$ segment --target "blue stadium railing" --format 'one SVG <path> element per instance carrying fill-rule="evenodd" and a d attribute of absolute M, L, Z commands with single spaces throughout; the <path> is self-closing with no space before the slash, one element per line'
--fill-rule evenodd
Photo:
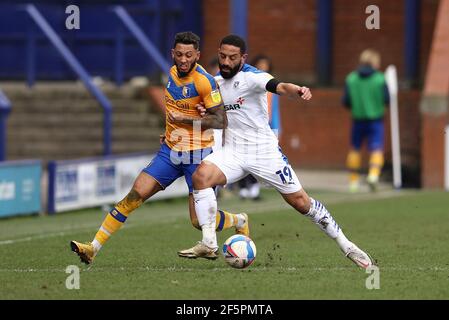
<path fill-rule="evenodd" d="M 6 158 L 6 143 L 7 139 L 6 122 L 8 116 L 11 110 L 11 104 L 9 100 L 6 96 L 2 91 L 0 88 L 0 161 L 4 161 Z"/>
<path fill-rule="evenodd" d="M 82 81 L 91 94 L 98 100 L 104 111 L 103 126 L 103 155 L 111 155 L 112 108 L 112 105 L 106 96 L 102 92 L 93 82 L 91 77 L 77 59 L 62 41 L 60 38 L 34 5 L 30 4 L 25 6 L 26 11 L 45 34 L 53 45 L 63 57 L 65 60 Z"/>
<path fill-rule="evenodd" d="M 0 79 L 25 79 L 30 87 L 37 80 L 56 80 L 81 79 L 88 90 L 99 102 L 104 111 L 103 146 L 103 153 L 107 155 L 111 154 L 112 106 L 109 100 L 92 81 L 91 74 L 114 80 L 119 86 L 125 80 L 138 75 L 147 76 L 170 70 L 170 50 L 175 32 L 190 30 L 202 36 L 202 19 L 196 19 L 201 11 L 201 0 L 192 0 L 187 3 L 180 0 L 135 0 L 127 2 L 126 8 L 120 5 L 110 6 L 116 1 L 110 1 L 108 5 L 96 0 L 80 2 L 81 26 L 79 30 L 73 31 L 62 28 L 67 15 L 64 10 L 66 4 L 56 1 L 45 0 L 36 5 L 27 3 L 23 4 L 0 4 L 0 42 L 2 56 L 0 60 Z M 6 108 L 1 108 L 2 130 L 0 138 L 1 156 L 5 158 L 6 132 L 6 116 L 10 110 Z M 165 57 L 159 52 L 166 52 Z"/>
<path fill-rule="evenodd" d="M 89 91 L 99 102 L 103 109 L 104 116 L 103 121 L 103 155 L 111 155 L 112 108 L 112 105 L 108 99 L 97 86 L 93 83 L 92 78 L 78 60 L 68 48 L 34 5 L 30 4 L 25 6 L 25 10 L 44 33 L 53 45 L 63 57 L 64 59 L 83 82 L 86 87 Z M 116 6 L 112 9 L 123 23 L 135 37 L 151 58 L 153 58 L 161 69 L 165 72 L 169 71 L 170 65 L 162 56 L 154 45 L 145 35 L 122 6 Z M 115 77 L 118 82 L 123 81 L 120 75 Z"/>
<path fill-rule="evenodd" d="M 150 57 L 154 59 L 154 60 L 163 72 L 168 72 L 170 68 L 170 64 L 164 58 L 160 53 L 156 46 L 147 38 L 142 30 L 135 22 L 124 8 L 123 6 L 116 6 L 112 9 L 118 17 L 138 41 L 141 46 L 143 47 Z"/>
<path fill-rule="evenodd" d="M 135 23 L 166 60 L 171 62 L 170 50 L 172 46 L 174 36 L 177 32 L 190 30 L 202 36 L 203 23 L 202 14 L 202 0 L 138 0 L 120 1 L 106 0 L 53 1 L 47 0 L 31 1 L 46 19 L 69 49 L 90 74 L 114 81 L 119 84 L 136 76 L 147 76 L 159 82 L 161 69 L 154 58 L 149 59 L 147 53 L 137 39 L 123 23 L 112 8 L 120 3 Z M 24 5 L 18 5 L 22 0 L 11 2 L 0 1 L 0 80 L 26 80 L 30 86 L 37 80 L 75 80 L 76 77 L 71 70 L 24 10 L 17 10 Z M 71 15 L 65 12 L 68 4 L 78 4 L 80 15 L 80 29 L 67 29 L 64 21 Z"/>

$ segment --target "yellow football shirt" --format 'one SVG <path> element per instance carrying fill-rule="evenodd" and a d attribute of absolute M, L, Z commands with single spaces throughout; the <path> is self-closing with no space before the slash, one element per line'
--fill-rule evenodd
<path fill-rule="evenodd" d="M 207 130 L 201 128 L 199 124 L 180 124 L 171 122 L 168 117 L 168 112 L 179 112 L 191 117 L 201 119 L 195 105 L 203 102 L 206 109 L 214 108 L 223 105 L 222 98 L 215 80 L 201 65 L 196 64 L 192 70 L 187 76 L 180 78 L 178 75 L 176 66 L 171 67 L 167 85 L 165 89 L 166 123 L 165 140 L 167 145 L 172 149 L 176 151 L 189 151 L 212 147 L 214 143 L 213 138 L 213 129 Z"/>

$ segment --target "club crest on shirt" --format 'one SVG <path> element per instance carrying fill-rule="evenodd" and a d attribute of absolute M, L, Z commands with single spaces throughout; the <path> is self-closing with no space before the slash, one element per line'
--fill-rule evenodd
<path fill-rule="evenodd" d="M 221 102 L 221 97 L 220 93 L 218 89 L 211 91 L 211 96 L 212 100 L 214 103 L 218 103 Z"/>
<path fill-rule="evenodd" d="M 190 91 L 189 87 L 185 86 L 182 89 L 182 94 L 185 98 L 189 98 L 190 96 Z"/>
<path fill-rule="evenodd" d="M 239 81 L 235 81 L 233 85 L 234 88 L 236 89 L 239 85 Z"/>

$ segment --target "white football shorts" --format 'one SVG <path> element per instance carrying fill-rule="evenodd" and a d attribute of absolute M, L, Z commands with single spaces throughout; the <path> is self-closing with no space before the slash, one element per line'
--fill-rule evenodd
<path fill-rule="evenodd" d="M 228 184 L 233 183 L 240 180 L 249 174 L 251 174 L 259 180 L 264 182 L 274 187 L 282 194 L 290 194 L 301 190 L 302 187 L 296 174 L 289 164 L 286 156 L 282 154 L 280 148 L 273 148 L 270 152 L 256 153 L 242 153 L 236 152 L 226 146 L 215 151 L 202 160 L 208 161 L 216 165 L 225 175 Z"/>

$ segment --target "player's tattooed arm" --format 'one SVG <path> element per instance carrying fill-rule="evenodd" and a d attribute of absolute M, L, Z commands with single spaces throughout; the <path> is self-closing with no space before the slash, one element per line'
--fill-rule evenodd
<path fill-rule="evenodd" d="M 201 116 L 201 124 L 207 129 L 211 128 L 214 129 L 223 129 L 227 127 L 227 118 L 225 110 L 223 105 L 222 105 L 212 108 L 206 110 L 205 114 Z"/>
<path fill-rule="evenodd" d="M 227 124 L 227 119 L 225 111 L 223 105 L 212 108 L 206 110 L 204 106 L 198 104 L 197 107 L 199 114 L 201 118 L 187 116 L 178 112 L 173 112 L 168 114 L 169 120 L 174 123 L 188 124 L 192 124 L 197 121 L 201 122 L 201 128 L 206 129 L 222 129 L 226 128 Z"/>
<path fill-rule="evenodd" d="M 200 102 L 202 103 L 196 105 L 196 107 L 200 116 L 203 117 L 205 117 L 209 111 L 210 109 L 209 110 L 205 108 L 204 103 Z M 220 129 L 226 129 L 228 125 L 228 121 L 227 116 L 225 110 L 223 110 L 224 114 L 223 113 L 224 121 L 224 126 L 221 128 L 217 128 Z"/>
<path fill-rule="evenodd" d="M 309 88 L 303 86 L 299 86 L 291 83 L 286 83 L 282 82 L 277 85 L 276 89 L 276 93 L 280 95 L 287 95 L 290 97 L 294 98 L 298 96 L 299 95 L 302 99 L 306 100 L 310 100 L 312 98 L 312 94 Z"/>

